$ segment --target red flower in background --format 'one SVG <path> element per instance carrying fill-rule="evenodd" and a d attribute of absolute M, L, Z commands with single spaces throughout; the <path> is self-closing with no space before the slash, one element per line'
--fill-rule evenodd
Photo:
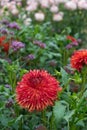
<path fill-rule="evenodd" d="M 2 43 L 6 38 L 5 36 L 1 36 L 0 39 L 0 46 Z"/>
<path fill-rule="evenodd" d="M 0 39 L 0 47 L 2 47 L 4 52 L 8 53 L 9 49 L 9 43 L 4 41 L 6 40 L 6 37 L 5 36 L 1 36 Z"/>
<path fill-rule="evenodd" d="M 73 37 L 69 35 L 65 38 L 67 38 L 67 40 L 69 40 L 73 42 L 77 42 L 77 40 Z"/>
<path fill-rule="evenodd" d="M 3 51 L 8 53 L 9 49 L 9 43 L 5 43 L 4 45 L 3 43 Z"/>
<path fill-rule="evenodd" d="M 52 76 L 46 71 L 44 70 L 29 70 L 31 71 L 25 74 L 24 75 L 22 79 L 18 84 L 16 90 L 16 99 L 19 105 L 23 108 L 25 108 L 29 110 L 30 111 L 35 111 L 33 110 L 40 111 L 47 107 L 48 106 L 54 105 L 53 104 L 53 103 L 57 98 L 57 93 L 61 91 L 62 90 L 60 86 L 59 87 L 59 82 Z"/>
<path fill-rule="evenodd" d="M 82 50 L 77 51 L 72 55 L 71 60 L 71 64 L 72 68 L 74 68 L 78 70 L 79 72 L 82 68 L 83 67 L 85 66 L 83 65 L 87 65 L 87 50 L 84 49 Z"/>

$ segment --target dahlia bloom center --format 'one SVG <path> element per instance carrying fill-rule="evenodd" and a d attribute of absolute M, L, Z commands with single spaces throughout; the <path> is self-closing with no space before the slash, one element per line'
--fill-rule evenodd
<path fill-rule="evenodd" d="M 29 81 L 30 86 L 33 88 L 37 88 L 42 87 L 43 83 L 41 82 L 45 79 L 43 78 L 45 77 L 39 76 L 35 77 L 31 77 L 28 79 Z"/>

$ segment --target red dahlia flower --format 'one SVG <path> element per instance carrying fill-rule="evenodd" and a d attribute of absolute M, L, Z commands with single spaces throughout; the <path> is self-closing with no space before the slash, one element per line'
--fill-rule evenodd
<path fill-rule="evenodd" d="M 18 85 L 16 89 L 16 99 L 19 105 L 23 108 L 25 108 L 29 110 L 29 111 L 33 111 L 35 110 L 39 111 L 42 110 L 48 106 L 54 105 L 53 104 L 53 103 L 57 98 L 57 93 L 62 90 L 60 86 L 59 87 L 59 82 L 52 76 L 46 71 L 44 70 L 29 70 L 31 71 L 25 74 L 24 75 L 22 79 L 18 84 Z"/>
<path fill-rule="evenodd" d="M 73 42 L 77 42 L 77 40 L 73 37 L 69 35 L 67 36 L 67 40 L 69 40 Z"/>
<path fill-rule="evenodd" d="M 77 51 L 72 55 L 71 60 L 71 64 L 72 68 L 74 68 L 78 70 L 79 72 L 85 64 L 86 66 L 87 64 L 87 50 L 84 49 L 82 50 Z"/>
<path fill-rule="evenodd" d="M 1 36 L 0 39 L 0 47 L 2 47 L 4 52 L 8 53 L 9 49 L 9 43 L 5 42 L 6 38 L 5 36 Z"/>
<path fill-rule="evenodd" d="M 5 43 L 4 45 L 3 43 L 3 51 L 7 53 L 8 53 L 9 49 L 9 43 Z"/>
<path fill-rule="evenodd" d="M 0 46 L 5 39 L 6 39 L 5 36 L 1 36 L 0 39 Z"/>

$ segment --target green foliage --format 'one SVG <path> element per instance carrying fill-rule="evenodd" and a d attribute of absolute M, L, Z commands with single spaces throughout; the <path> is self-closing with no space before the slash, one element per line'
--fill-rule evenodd
<path fill-rule="evenodd" d="M 61 103 L 62 102 L 57 101 L 56 103 L 55 101 L 55 106 L 53 108 L 53 113 L 55 117 L 55 121 L 57 124 L 61 122 L 61 121 L 64 117 L 66 109 L 66 106 Z"/>

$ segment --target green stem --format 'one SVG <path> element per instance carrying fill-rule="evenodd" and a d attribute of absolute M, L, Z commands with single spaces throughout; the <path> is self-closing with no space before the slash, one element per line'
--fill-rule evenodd
<path fill-rule="evenodd" d="M 10 73 L 8 77 L 9 79 L 9 83 L 12 87 L 12 82 L 11 75 Z"/>
<path fill-rule="evenodd" d="M 23 130 L 22 125 L 22 120 L 21 118 L 19 126 L 19 130 Z"/>
<path fill-rule="evenodd" d="M 75 124 L 71 124 L 70 129 L 68 130 L 78 130 L 78 129 Z"/>
<path fill-rule="evenodd" d="M 69 119 L 67 125 L 67 130 L 70 130 L 70 124 Z M 67 105 L 67 109 L 69 113 L 69 105 Z"/>
<path fill-rule="evenodd" d="M 13 92 L 15 90 L 16 82 L 16 73 L 14 73 L 13 77 L 14 75 L 13 80 L 13 87 L 12 85 L 13 88 Z"/>
<path fill-rule="evenodd" d="M 42 122 L 46 127 L 47 122 L 46 117 L 46 110 L 43 110 L 41 114 L 42 114 Z"/>
<path fill-rule="evenodd" d="M 50 126 L 49 130 L 57 130 L 55 123 L 54 116 L 52 112 L 52 115 L 50 119 Z"/>
<path fill-rule="evenodd" d="M 8 77 L 9 79 L 9 84 L 10 84 L 12 88 L 12 91 L 13 93 L 16 85 L 16 74 L 11 72 L 10 72 Z"/>
<path fill-rule="evenodd" d="M 85 88 L 86 76 L 86 72 L 84 72 L 82 76 L 82 89 L 81 87 L 82 94 L 84 92 Z"/>
<path fill-rule="evenodd" d="M 67 51 L 65 49 L 63 52 L 63 58 L 62 56 L 63 60 L 63 66 L 66 66 L 67 64 L 67 59 L 68 55 L 67 57 Z"/>
<path fill-rule="evenodd" d="M 81 75 L 82 73 L 82 82 L 81 87 L 82 85 L 80 93 L 78 95 L 80 98 L 83 94 L 85 89 L 86 79 L 87 71 L 87 67 L 83 67 L 85 68 L 83 69 Z"/>

